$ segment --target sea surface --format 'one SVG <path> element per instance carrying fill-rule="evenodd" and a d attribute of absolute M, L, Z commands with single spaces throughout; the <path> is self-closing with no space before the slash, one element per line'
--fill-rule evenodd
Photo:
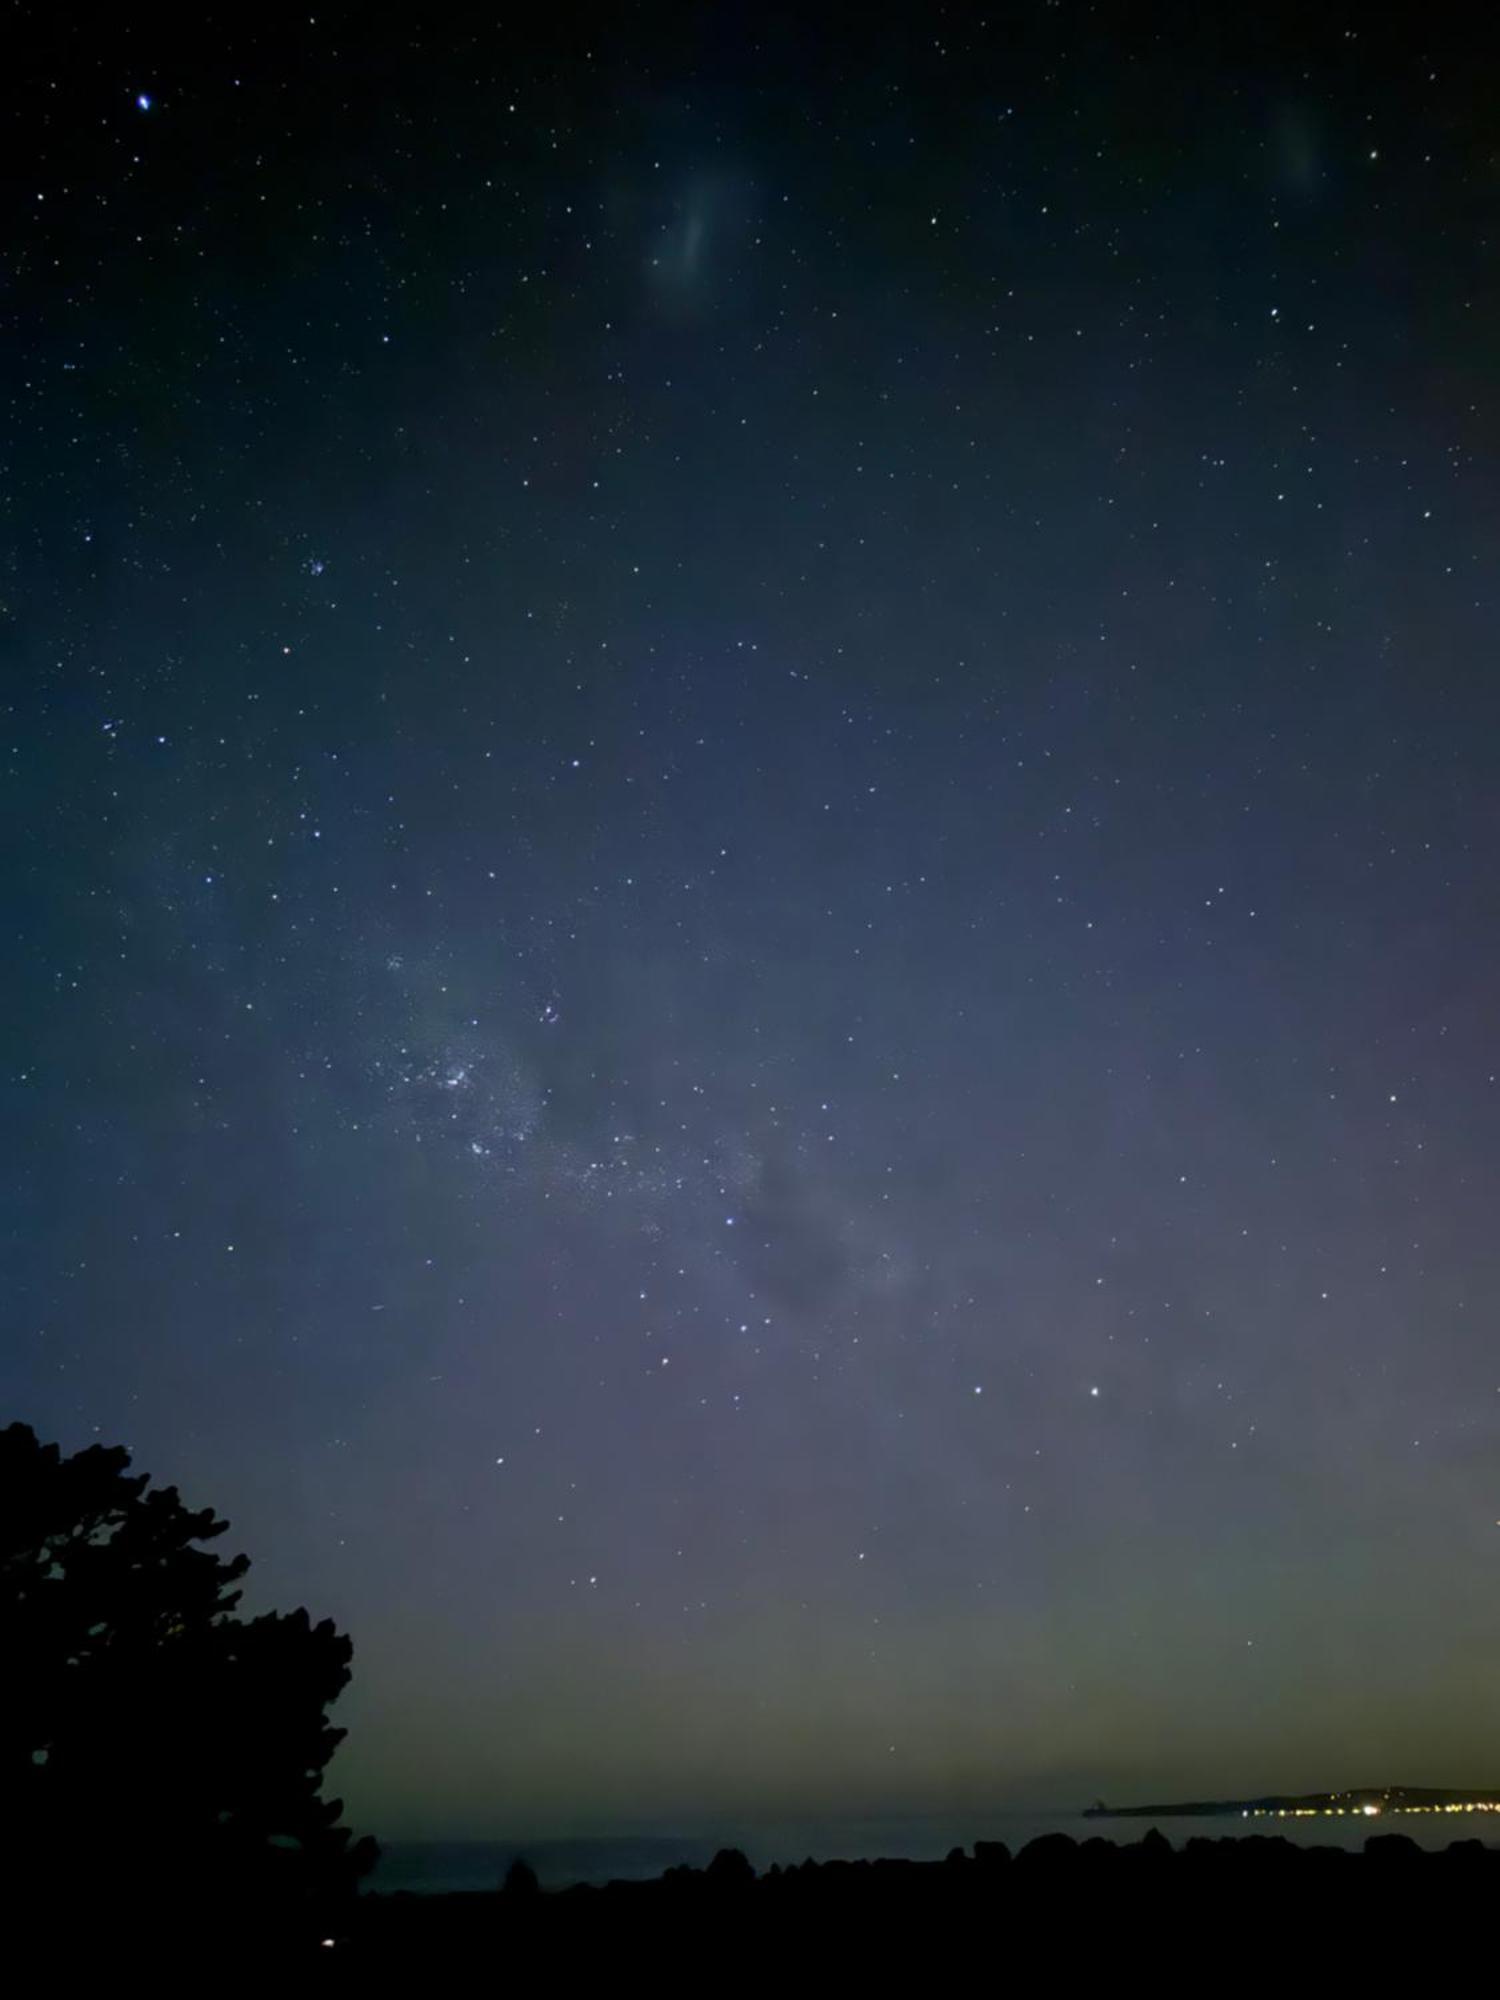
<path fill-rule="evenodd" d="M 1500 1828 L 1487 1816 L 1387 1816 L 1378 1821 L 1331 1818 L 1305 1820 L 1243 1819 L 1236 1816 L 1146 1819 L 1086 1819 L 1076 1810 L 891 1820 L 729 1823 L 702 1833 L 626 1832 L 568 1839 L 383 1842 L 381 1859 L 365 1888 L 389 1892 L 444 1893 L 494 1890 L 515 1858 L 528 1860 L 544 1887 L 653 1878 L 676 1864 L 703 1867 L 721 1847 L 741 1848 L 758 1870 L 807 1860 L 900 1858 L 923 1861 L 940 1859 L 956 1846 L 971 1849 L 975 1840 L 1002 1840 L 1014 1851 L 1042 1834 L 1061 1831 L 1079 1840 L 1098 1835 L 1120 1844 L 1137 1842 L 1153 1824 L 1176 1847 L 1191 1838 L 1281 1834 L 1301 1844 L 1359 1848 L 1372 1833 L 1401 1831 L 1425 1847 L 1440 1849 L 1456 1838 L 1477 1837 L 1500 1842 Z"/>

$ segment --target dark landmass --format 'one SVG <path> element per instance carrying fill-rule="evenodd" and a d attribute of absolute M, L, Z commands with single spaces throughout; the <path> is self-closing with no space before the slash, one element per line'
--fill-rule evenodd
<path fill-rule="evenodd" d="M 1152 1819 L 1224 1816 L 1353 1816 L 1378 1817 L 1388 1813 L 1500 1813 L 1500 1786 L 1476 1790 L 1392 1786 L 1294 1795 L 1271 1795 L 1246 1799 L 1160 1803 L 1118 1807 L 1099 1802 L 1084 1811 L 1083 1818 L 1139 1818 Z"/>

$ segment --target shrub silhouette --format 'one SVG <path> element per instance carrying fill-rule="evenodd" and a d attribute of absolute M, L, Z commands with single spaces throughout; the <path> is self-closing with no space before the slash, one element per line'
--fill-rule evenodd
<path fill-rule="evenodd" d="M 117 1922 L 173 1914 L 175 1932 L 253 1910 L 261 1935 L 319 1917 L 375 1862 L 375 1846 L 338 1825 L 343 1803 L 320 1797 L 324 1768 L 343 1735 L 324 1715 L 348 1681 L 352 1642 L 301 1611 L 242 1620 L 234 1615 L 248 1558 L 224 1559 L 207 1546 L 228 1524 L 184 1506 L 175 1488 L 150 1489 L 147 1475 L 129 1476 L 126 1450 L 94 1446 L 67 1457 L 21 1424 L 0 1431 L 0 1650 L 9 1690 L 0 1710 L 0 1794 L 7 1800 L 0 1861 L 16 1907 L 38 1918 L 61 1901 L 104 1905 Z"/>
<path fill-rule="evenodd" d="M 708 1884 L 717 1889 L 745 1889 L 754 1885 L 755 1871 L 745 1854 L 740 1849 L 726 1848 L 718 1851 L 709 1864 L 705 1878 Z"/>
<path fill-rule="evenodd" d="M 505 1874 L 502 1891 L 506 1896 L 523 1900 L 534 1898 L 540 1894 L 540 1884 L 534 1869 L 523 1857 L 517 1857 L 511 1863 Z"/>

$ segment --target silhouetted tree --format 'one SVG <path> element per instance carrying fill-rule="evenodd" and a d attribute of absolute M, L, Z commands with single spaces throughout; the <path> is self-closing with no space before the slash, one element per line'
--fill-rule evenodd
<path fill-rule="evenodd" d="M 1425 1858 L 1417 1844 L 1409 1835 L 1402 1833 L 1384 1833 L 1368 1837 L 1364 1844 L 1364 1852 L 1370 1863 L 1384 1868 L 1405 1867 L 1421 1863 Z"/>
<path fill-rule="evenodd" d="M 706 1871 L 706 1881 L 716 1889 L 745 1888 L 753 1885 L 756 1879 L 753 1866 L 741 1850 L 726 1847 L 715 1854 Z"/>
<path fill-rule="evenodd" d="M 524 1858 L 518 1857 L 511 1862 L 504 1879 L 503 1894 L 518 1900 L 533 1900 L 540 1892 L 539 1880 L 534 1870 Z"/>
<path fill-rule="evenodd" d="M 254 1909 L 261 1933 L 280 1916 L 312 1918 L 374 1864 L 376 1846 L 338 1825 L 343 1803 L 319 1797 L 324 1769 L 343 1735 L 324 1715 L 348 1681 L 352 1642 L 301 1611 L 242 1620 L 234 1615 L 248 1558 L 224 1559 L 206 1546 L 228 1526 L 209 1510 L 189 1511 L 173 1487 L 150 1489 L 147 1475 L 129 1476 L 126 1450 L 94 1446 L 67 1457 L 21 1424 L 0 1431 L 0 1657 L 8 1690 L 0 1708 L 0 1794 L 5 1800 L 0 1869 L 19 1909 L 38 1910 L 63 1898 L 111 1903 L 116 1917 L 176 1911 L 181 1927 Z"/>

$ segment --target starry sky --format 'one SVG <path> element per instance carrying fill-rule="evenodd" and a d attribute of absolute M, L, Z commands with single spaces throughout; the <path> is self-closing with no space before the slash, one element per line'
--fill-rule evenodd
<path fill-rule="evenodd" d="M 1363 1783 L 1481 1783 L 1500 1766 L 1500 1254 L 1493 1226 L 1500 1123 L 1497 144 L 1489 41 L 1425 9 L 1387 36 L 1367 10 L 1264 12 L 1026 4 L 865 16 L 663 6 L 552 20 L 331 9 L 110 25 L 30 6 L 6 85 L 19 166 L 4 195 L 4 1283 L 0 1408 L 72 1448 L 102 1438 L 225 1515 L 255 1562 L 249 1602 L 332 1614 L 357 1642 L 336 1787 L 377 1834 L 488 1833 Z"/>

